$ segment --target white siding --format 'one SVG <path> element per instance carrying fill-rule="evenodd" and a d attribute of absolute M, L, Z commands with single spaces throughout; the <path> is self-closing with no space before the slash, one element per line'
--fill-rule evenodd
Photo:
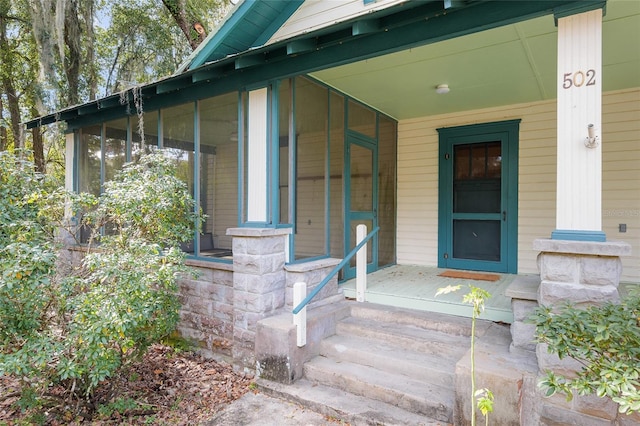
<path fill-rule="evenodd" d="M 301 34 L 307 33 L 336 23 L 341 22 L 363 15 L 365 15 L 377 10 L 381 10 L 393 5 L 405 2 L 407 0 L 378 0 L 365 5 L 363 0 L 307 0 L 300 7 L 271 38 L 266 44 L 272 43 Z"/>
<path fill-rule="evenodd" d="M 514 119 L 520 119 L 519 183 L 518 273 L 537 273 L 536 257 L 538 253 L 531 248 L 535 238 L 549 238 L 555 227 L 556 167 L 556 102 L 552 101 L 523 104 L 401 121 L 399 125 L 398 148 L 398 264 L 437 265 L 438 205 L 438 137 L 437 128 Z M 636 89 L 603 94 L 603 127 L 602 131 L 603 161 L 603 228 L 608 240 L 623 240 L 632 245 L 633 255 L 623 259 L 623 281 L 640 282 L 640 89 Z M 627 233 L 618 233 L 618 223 L 627 223 Z"/>

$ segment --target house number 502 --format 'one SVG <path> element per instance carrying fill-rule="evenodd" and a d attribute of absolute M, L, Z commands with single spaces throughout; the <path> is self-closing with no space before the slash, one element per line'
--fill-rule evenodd
<path fill-rule="evenodd" d="M 593 86 L 596 82 L 595 77 L 596 73 L 594 69 L 590 69 L 585 72 L 581 71 L 581 70 L 570 73 L 564 73 L 563 82 L 563 89 L 569 89 L 572 87 L 580 87 L 584 85 L 589 86 Z"/>

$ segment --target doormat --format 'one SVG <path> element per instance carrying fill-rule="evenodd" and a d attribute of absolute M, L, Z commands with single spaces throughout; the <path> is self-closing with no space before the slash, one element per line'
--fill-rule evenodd
<path fill-rule="evenodd" d="M 495 274 L 481 273 L 451 270 L 448 270 L 438 275 L 443 277 L 465 279 L 478 280 L 494 282 L 500 280 L 500 275 Z"/>

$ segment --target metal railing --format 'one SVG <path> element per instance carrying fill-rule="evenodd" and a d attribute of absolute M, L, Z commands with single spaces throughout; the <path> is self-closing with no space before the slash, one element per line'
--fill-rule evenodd
<path fill-rule="evenodd" d="M 381 228 L 376 227 L 348 254 L 313 290 L 308 296 L 294 308 L 292 312 L 294 315 L 299 313 L 324 287 L 352 258 L 379 230 Z"/>

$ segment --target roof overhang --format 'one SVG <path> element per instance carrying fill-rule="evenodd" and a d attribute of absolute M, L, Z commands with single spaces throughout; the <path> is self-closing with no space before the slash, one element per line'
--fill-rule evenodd
<path fill-rule="evenodd" d="M 548 0 L 544 1 L 502 0 L 432 0 L 428 1 L 411 1 L 312 32 L 264 46 L 255 47 L 208 62 L 170 77 L 97 100 L 69 108 L 26 122 L 27 127 L 31 128 L 65 120 L 71 129 L 98 122 L 113 119 L 134 113 L 134 93 L 142 99 L 146 111 L 248 88 L 276 79 L 313 72 L 466 35 L 551 14 L 557 17 L 605 7 L 605 0 Z M 202 53 L 199 60 L 208 56 Z"/>

